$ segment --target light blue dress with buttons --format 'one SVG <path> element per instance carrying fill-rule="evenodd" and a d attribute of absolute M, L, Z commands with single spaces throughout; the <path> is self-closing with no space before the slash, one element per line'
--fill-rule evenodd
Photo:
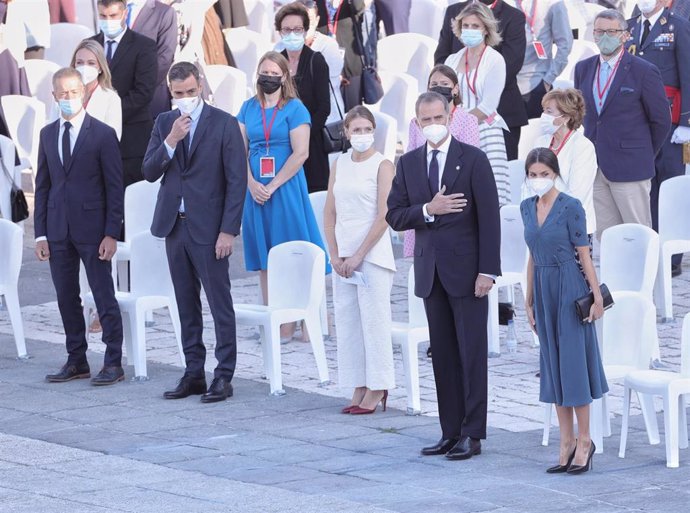
<path fill-rule="evenodd" d="M 575 247 L 589 247 L 585 212 L 579 200 L 560 192 L 541 228 L 538 223 L 536 205 L 538 196 L 526 199 L 521 204 L 525 238 L 534 264 L 534 281 L 533 288 L 535 320 L 540 343 L 540 401 L 570 407 L 586 405 L 609 391 L 599 352 L 594 324 L 579 322 L 574 305 L 575 300 L 589 292 L 589 288 L 575 260 Z"/>

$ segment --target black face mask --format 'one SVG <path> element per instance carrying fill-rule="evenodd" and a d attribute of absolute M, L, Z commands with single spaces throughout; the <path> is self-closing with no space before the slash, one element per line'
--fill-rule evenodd
<path fill-rule="evenodd" d="M 494 0 L 478 0 L 483 4 L 490 6 L 496 1 Z"/>
<path fill-rule="evenodd" d="M 271 94 L 277 91 L 281 86 L 281 82 L 282 78 L 278 76 L 265 75 L 261 74 L 258 77 L 257 84 L 260 89 L 266 94 Z"/>
<path fill-rule="evenodd" d="M 449 103 L 453 103 L 454 97 L 452 92 L 453 88 L 444 86 L 435 86 L 430 88 L 429 87 L 429 91 L 437 93 L 446 98 Z"/>

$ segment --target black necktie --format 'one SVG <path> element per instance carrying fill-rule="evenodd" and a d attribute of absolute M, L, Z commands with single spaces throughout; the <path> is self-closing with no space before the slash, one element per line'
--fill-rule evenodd
<path fill-rule="evenodd" d="M 644 21 L 644 26 L 642 35 L 640 43 L 640 46 L 644 45 L 645 42 L 650 32 L 651 25 L 649 20 L 648 19 Z"/>
<path fill-rule="evenodd" d="M 185 170 L 186 170 L 189 164 L 190 141 L 190 134 L 188 133 L 184 138 L 182 142 L 183 150 L 183 155 Z"/>
<path fill-rule="evenodd" d="M 106 59 L 108 64 L 110 65 L 113 57 L 113 46 L 116 42 L 114 40 L 111 40 L 107 41 L 107 48 Z"/>
<path fill-rule="evenodd" d="M 68 168 L 71 158 L 70 130 L 72 126 L 70 122 L 66 121 L 63 126 L 64 128 L 62 139 L 62 157 L 63 167 L 65 170 Z"/>
<path fill-rule="evenodd" d="M 432 196 L 436 195 L 439 191 L 439 165 L 437 157 L 439 150 L 434 149 L 432 152 L 432 157 L 429 166 L 429 172 L 428 176 L 429 184 Z"/>

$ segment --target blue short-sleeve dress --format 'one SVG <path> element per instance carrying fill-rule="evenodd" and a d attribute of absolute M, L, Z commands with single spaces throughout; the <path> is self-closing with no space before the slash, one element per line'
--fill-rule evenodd
<path fill-rule="evenodd" d="M 570 407 L 585 405 L 609 392 L 599 352 L 594 324 L 579 322 L 573 301 L 588 293 L 589 289 L 574 257 L 574 248 L 589 246 L 585 213 L 580 201 L 560 192 L 541 227 L 538 223 L 536 208 L 537 196 L 526 199 L 521 204 L 521 213 L 524 223 L 525 238 L 534 263 L 534 313 L 540 344 L 540 401 Z"/>
<path fill-rule="evenodd" d="M 245 200 L 242 224 L 245 264 L 248 271 L 266 270 L 269 249 L 284 242 L 299 240 L 309 241 L 323 248 L 324 246 L 309 199 L 304 171 L 301 167 L 296 175 L 276 190 L 269 200 L 262 206 L 255 202 L 248 191 Z M 299 99 L 291 99 L 278 110 L 270 132 L 269 155 L 275 159 L 276 176 L 291 154 L 290 131 L 301 125 L 311 123 L 309 112 Z M 273 178 L 260 178 L 260 157 L 266 155 L 267 146 L 265 137 L 260 103 L 255 96 L 244 103 L 238 115 L 238 121 L 244 125 L 249 143 L 248 155 L 249 167 L 253 178 L 266 186 Z M 269 126 L 275 107 L 266 109 L 266 124 Z"/>

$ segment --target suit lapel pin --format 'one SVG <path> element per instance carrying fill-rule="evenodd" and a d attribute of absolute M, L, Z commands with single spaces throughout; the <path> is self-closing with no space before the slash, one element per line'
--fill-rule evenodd
<path fill-rule="evenodd" d="M 636 55 L 636 46 L 635 44 L 631 44 L 628 50 L 630 54 L 635 55 Z"/>
<path fill-rule="evenodd" d="M 665 25 L 667 23 L 667 19 L 665 17 L 661 17 L 659 21 L 661 25 Z"/>
<path fill-rule="evenodd" d="M 674 31 L 674 26 L 675 25 L 671 24 L 669 26 L 669 31 L 672 32 Z"/>
<path fill-rule="evenodd" d="M 456 165 L 456 170 L 459 170 L 460 168 L 459 164 L 457 167 Z"/>

